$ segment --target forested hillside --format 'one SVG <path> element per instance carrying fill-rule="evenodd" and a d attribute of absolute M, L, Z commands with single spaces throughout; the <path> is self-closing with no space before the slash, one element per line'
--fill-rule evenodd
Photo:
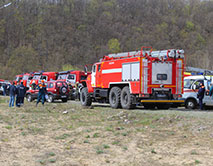
<path fill-rule="evenodd" d="M 151 46 L 156 49 L 181 48 L 185 50 L 187 65 L 197 67 L 213 69 L 213 58 L 212 54 L 213 42 L 213 0 L 128 0 L 0 0 L 0 7 L 12 1 L 12 4 L 7 7 L 0 8 L 0 78 L 11 79 L 16 74 L 26 72 L 42 70 L 51 71 L 61 71 L 69 65 L 76 67 L 81 67 L 85 64 L 90 64 L 96 61 L 105 54 L 115 52 L 136 50 L 143 46 Z"/>

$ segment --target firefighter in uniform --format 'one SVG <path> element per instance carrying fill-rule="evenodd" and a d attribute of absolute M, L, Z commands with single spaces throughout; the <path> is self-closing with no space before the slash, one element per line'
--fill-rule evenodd
<path fill-rule="evenodd" d="M 24 83 L 22 81 L 21 83 L 18 87 L 17 89 L 18 91 L 19 96 L 18 99 L 19 100 L 18 105 L 20 106 L 24 104 L 24 99 L 26 91 L 26 87 L 22 84 Z"/>
<path fill-rule="evenodd" d="M 40 84 L 38 86 L 39 91 L 36 105 L 37 106 L 40 101 L 41 99 L 42 101 L 42 105 L 44 105 L 45 99 L 45 95 L 47 92 L 46 86 L 44 82 L 44 80 L 42 80 Z"/>

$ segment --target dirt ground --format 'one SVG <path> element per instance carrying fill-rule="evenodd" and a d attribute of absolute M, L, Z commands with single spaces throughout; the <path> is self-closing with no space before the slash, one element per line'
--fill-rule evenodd
<path fill-rule="evenodd" d="M 177 165 L 189 166 L 198 165 L 209 166 L 213 165 L 213 110 L 203 111 L 190 111 L 183 108 L 166 110 L 146 110 L 141 108 L 133 110 L 112 109 L 107 105 L 95 104 L 91 107 L 87 108 L 82 108 L 78 102 L 70 101 L 67 103 L 47 103 L 43 108 L 40 104 L 37 108 L 34 102 L 25 104 L 22 108 L 8 108 L 8 98 L 0 97 L 0 166 L 40 166 L 44 165 L 53 166 L 147 166 L 179 166 Z"/>

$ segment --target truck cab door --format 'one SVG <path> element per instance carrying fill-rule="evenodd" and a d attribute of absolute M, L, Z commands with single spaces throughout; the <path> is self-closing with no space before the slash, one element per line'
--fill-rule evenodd
<path fill-rule="evenodd" d="M 206 90 L 205 95 L 203 101 L 205 104 L 205 105 L 209 106 L 213 106 L 213 100 L 212 96 L 211 98 L 209 94 L 210 86 L 210 82 L 211 84 L 210 80 L 204 80 L 204 85 Z"/>
<path fill-rule="evenodd" d="M 92 67 L 91 81 L 91 83 L 92 87 L 96 87 L 96 65 L 95 63 Z"/>
<path fill-rule="evenodd" d="M 97 64 L 96 69 L 96 87 L 101 87 L 101 64 Z"/>

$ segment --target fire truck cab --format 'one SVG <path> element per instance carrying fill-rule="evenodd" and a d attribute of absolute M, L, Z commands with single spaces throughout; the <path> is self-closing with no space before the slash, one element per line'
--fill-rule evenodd
<path fill-rule="evenodd" d="M 23 78 L 23 74 L 19 74 L 21 75 L 16 75 L 14 82 L 17 84 L 20 83 L 20 82 Z"/>
<path fill-rule="evenodd" d="M 57 78 L 58 73 L 56 72 L 37 72 L 35 73 L 34 74 L 34 75 L 31 81 L 30 80 L 30 84 L 31 86 L 34 82 L 37 86 L 39 82 L 41 80 L 49 81 L 58 79 Z"/>
<path fill-rule="evenodd" d="M 80 83 L 84 80 L 86 80 L 87 76 L 85 73 L 86 72 L 81 71 L 69 70 L 71 71 L 67 71 L 59 72 L 57 80 L 59 80 L 67 82 L 67 83 L 72 85 L 73 87 L 76 83 Z"/>
<path fill-rule="evenodd" d="M 178 100 L 178 98 L 183 92 L 183 83 L 184 61 L 184 51 L 174 49 L 158 51 L 152 51 L 152 47 L 142 47 L 140 51 L 126 52 L 125 53 L 111 54 L 103 57 L 99 62 L 94 64 L 92 68 L 92 73 L 88 75 L 87 80 L 83 84 L 84 86 L 81 90 L 80 96 L 81 104 L 84 106 L 88 106 L 92 104 L 92 101 L 96 101 L 110 103 L 111 108 L 120 108 L 129 109 L 133 108 L 138 104 L 142 105 L 146 108 L 169 108 L 174 103 L 183 103 L 183 100 Z M 145 51 L 147 48 L 150 50 Z"/>
<path fill-rule="evenodd" d="M 28 88 L 30 87 L 30 82 L 32 79 L 34 75 L 33 71 L 32 73 L 27 73 L 23 74 L 23 79 L 22 77 L 23 85 Z"/>

